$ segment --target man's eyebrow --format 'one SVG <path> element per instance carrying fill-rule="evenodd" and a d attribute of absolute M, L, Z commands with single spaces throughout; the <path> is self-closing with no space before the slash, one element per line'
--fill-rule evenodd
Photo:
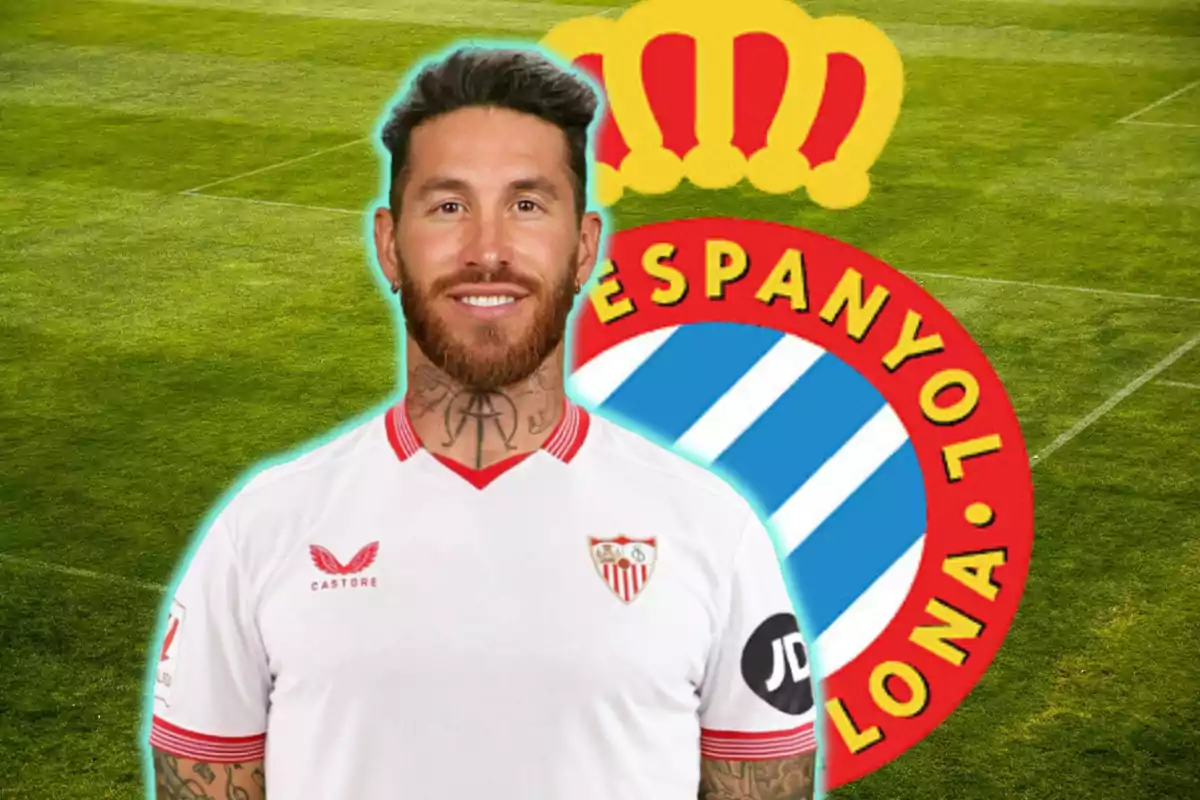
<path fill-rule="evenodd" d="M 466 191 L 469 187 L 468 183 L 464 180 L 445 176 L 437 176 L 435 175 L 423 182 L 417 189 L 417 196 L 421 197 L 437 191 Z"/>
<path fill-rule="evenodd" d="M 533 177 L 529 178 L 519 179 L 510 183 L 510 188 L 519 191 L 535 191 L 543 193 L 552 199 L 558 199 L 558 192 L 553 182 L 543 177 Z"/>
<path fill-rule="evenodd" d="M 435 175 L 423 182 L 417 189 L 417 197 L 423 197 L 435 192 L 443 191 L 464 192 L 470 191 L 470 184 L 465 180 L 443 175 Z M 547 178 L 538 176 L 517 179 L 509 183 L 509 190 L 514 191 L 532 191 L 539 192 L 552 199 L 558 199 L 559 193 L 553 182 Z"/>

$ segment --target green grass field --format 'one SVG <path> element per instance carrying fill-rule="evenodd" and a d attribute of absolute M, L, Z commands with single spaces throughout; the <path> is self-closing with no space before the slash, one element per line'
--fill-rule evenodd
<path fill-rule="evenodd" d="M 0 798 L 141 798 L 139 720 L 147 655 L 164 584 L 197 526 L 220 494 L 253 465 L 375 407 L 397 388 L 396 341 L 390 313 L 368 270 L 363 211 L 379 190 L 379 164 L 367 137 L 406 69 L 429 50 L 468 36 L 538 38 L 557 21 L 604 9 L 550 2 L 369 0 L 0 0 Z M 831 796 L 844 800 L 1157 799 L 1200 797 L 1200 265 L 1200 2 L 1188 0 L 823 0 L 801 4 L 813 15 L 843 13 L 867 18 L 893 37 L 905 61 L 907 95 L 896 130 L 873 172 L 873 193 L 860 208 L 833 214 L 798 197 L 766 198 L 747 189 L 626 199 L 613 215 L 621 227 L 680 216 L 729 214 L 782 221 L 834 235 L 914 275 L 966 325 L 1005 380 L 1035 460 L 1037 538 L 1025 600 L 1009 637 L 986 677 L 949 720 L 895 763 Z"/>

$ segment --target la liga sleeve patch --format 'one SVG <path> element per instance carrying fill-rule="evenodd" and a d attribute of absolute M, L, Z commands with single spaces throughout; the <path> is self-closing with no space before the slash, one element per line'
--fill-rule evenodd
<path fill-rule="evenodd" d="M 170 707 L 170 695 L 181 648 L 181 639 L 186 612 L 185 607 L 177 600 L 173 600 L 166 624 L 156 667 L 155 686 L 155 699 L 166 707 Z"/>

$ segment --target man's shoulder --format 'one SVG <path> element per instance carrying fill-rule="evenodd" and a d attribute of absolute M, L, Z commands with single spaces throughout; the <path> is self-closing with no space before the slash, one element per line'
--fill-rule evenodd
<path fill-rule="evenodd" d="M 229 504 L 243 514 L 257 510 L 264 511 L 276 510 L 326 494 L 347 482 L 356 472 L 370 469 L 373 462 L 384 454 L 380 446 L 387 447 L 384 411 L 376 411 L 347 423 L 283 455 L 261 462 L 244 477 L 239 488 L 233 493 Z"/>
<path fill-rule="evenodd" d="M 692 460 L 618 422 L 593 416 L 598 433 L 599 447 L 596 453 L 607 471 L 623 480 L 678 500 L 697 503 L 704 508 L 719 507 L 736 515 L 753 513 L 747 500 L 726 480 L 708 467 Z"/>

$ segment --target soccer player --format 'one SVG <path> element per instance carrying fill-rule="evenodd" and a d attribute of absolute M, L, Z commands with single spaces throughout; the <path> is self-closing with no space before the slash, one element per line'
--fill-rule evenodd
<path fill-rule="evenodd" d="M 375 212 L 374 245 L 406 319 L 406 392 L 395 405 L 293 460 L 264 469 L 231 498 L 207 528 L 175 591 L 157 668 L 150 740 L 158 798 L 247 798 L 345 800 L 792 800 L 814 796 L 815 710 L 805 647 L 771 540 L 748 503 L 719 478 L 665 449 L 575 405 L 564 393 L 564 336 L 570 311 L 597 261 L 602 218 L 587 210 L 588 132 L 599 102 L 588 83 L 533 51 L 463 48 L 426 67 L 392 113 L 381 137 L 392 155 L 390 205 Z"/>

